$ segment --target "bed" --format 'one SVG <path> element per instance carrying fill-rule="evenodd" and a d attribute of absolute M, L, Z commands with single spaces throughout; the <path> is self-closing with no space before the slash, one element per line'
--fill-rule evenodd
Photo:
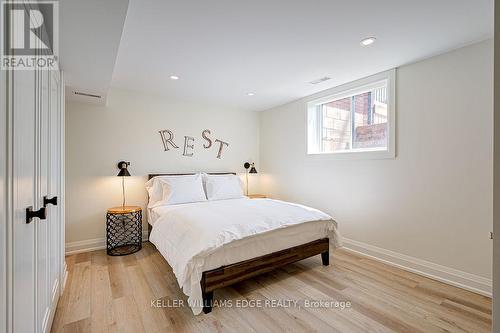
<path fill-rule="evenodd" d="M 188 303 L 195 315 L 203 312 L 208 314 L 212 310 L 214 290 L 227 286 L 272 270 L 278 267 L 316 255 L 321 255 L 323 265 L 329 265 L 329 251 L 339 245 L 339 239 L 336 222 L 329 216 L 321 211 L 304 206 L 271 199 L 251 199 L 244 197 L 222 200 L 211 200 L 168 205 L 148 206 L 148 217 L 149 239 L 170 264 L 181 288 L 188 297 Z M 150 174 L 149 178 L 168 176 L 181 176 L 193 174 Z M 236 175 L 233 173 L 211 173 L 208 175 Z"/>

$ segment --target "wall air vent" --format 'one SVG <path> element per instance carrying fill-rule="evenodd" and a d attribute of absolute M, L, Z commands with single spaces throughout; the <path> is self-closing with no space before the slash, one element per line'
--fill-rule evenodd
<path fill-rule="evenodd" d="M 96 98 L 100 99 L 102 97 L 99 95 L 91 94 L 77 91 L 73 91 L 74 94 L 76 95 L 89 97 Z"/>
<path fill-rule="evenodd" d="M 330 77 L 324 77 L 308 82 L 311 84 L 317 84 L 327 81 L 331 79 Z"/>

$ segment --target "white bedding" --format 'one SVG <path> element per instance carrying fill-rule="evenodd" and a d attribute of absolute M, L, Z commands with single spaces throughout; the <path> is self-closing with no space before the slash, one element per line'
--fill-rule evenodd
<path fill-rule="evenodd" d="M 202 299 L 200 282 L 203 270 L 204 271 L 270 253 L 325 237 L 329 237 L 332 249 L 338 246 L 340 241 L 336 223 L 331 217 L 321 211 L 304 206 L 271 199 L 236 199 L 200 202 L 156 207 L 149 210 L 149 219 L 153 227 L 149 238 L 171 266 L 179 284 L 183 291 L 189 298 L 189 303 L 194 314 L 199 314 L 202 310 Z"/>

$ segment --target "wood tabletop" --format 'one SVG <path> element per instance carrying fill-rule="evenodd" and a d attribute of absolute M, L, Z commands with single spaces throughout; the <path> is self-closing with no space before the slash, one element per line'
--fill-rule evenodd
<path fill-rule="evenodd" d="M 267 198 L 267 196 L 262 194 L 249 194 L 248 197 L 252 199 L 261 198 Z"/>
<path fill-rule="evenodd" d="M 118 206 L 116 207 L 108 208 L 107 212 L 109 213 L 116 214 L 123 214 L 137 212 L 142 210 L 143 209 L 139 206 Z"/>

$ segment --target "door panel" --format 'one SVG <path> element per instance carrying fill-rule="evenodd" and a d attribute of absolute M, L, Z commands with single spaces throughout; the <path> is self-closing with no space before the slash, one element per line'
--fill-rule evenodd
<path fill-rule="evenodd" d="M 10 311 L 12 318 L 10 329 L 15 332 L 31 332 L 35 330 L 36 279 L 35 272 L 35 222 L 26 223 L 26 208 L 32 206 L 34 210 L 40 208 L 35 201 L 36 188 L 35 183 L 35 153 L 36 129 L 35 125 L 36 103 L 36 85 L 37 73 L 31 70 L 25 71 L 11 71 L 11 77 L 9 95 L 11 99 L 9 114 L 11 118 L 10 127 L 8 134 L 12 141 L 12 151 L 9 156 L 12 167 L 12 190 L 10 194 L 12 203 L 12 223 L 11 254 L 11 296 L 12 302 Z M 11 24 L 15 27 L 14 17 L 11 17 Z M 12 34 L 16 33 L 13 29 L 9 29 Z"/>
<path fill-rule="evenodd" d="M 6 197 L 8 185 L 7 174 L 7 165 L 6 163 L 8 151 L 6 143 L 0 147 L 0 221 L 2 221 L 0 224 L 0 276 L 0 333 L 7 332 L 7 291 L 8 287 L 7 276 L 7 262 L 8 260 L 7 245 L 5 241 L 7 238 L 7 223 L 2 223 L 8 219 L 7 210 L 9 206 L 7 203 L 7 197 Z M 7 75 L 6 71 L 0 71 L 0 141 L 7 143 L 7 121 L 9 120 L 7 117 Z"/>
<path fill-rule="evenodd" d="M 35 202 L 35 158 L 34 154 L 35 148 L 35 71 L 14 71 L 13 76 L 12 89 L 12 111 L 13 123 L 12 127 L 13 147 L 13 213 L 12 267 L 13 271 L 12 290 L 13 304 L 12 308 L 13 320 L 13 332 L 30 332 L 35 330 L 35 240 L 35 218 L 32 223 L 26 224 L 26 208 L 32 205 L 34 210 L 40 208 L 39 204 Z"/>
<path fill-rule="evenodd" d="M 48 123 L 49 127 L 48 146 L 48 172 L 47 195 L 50 199 L 57 196 L 58 200 L 57 206 L 51 205 L 47 205 L 48 215 L 47 225 L 48 229 L 49 265 L 49 287 L 50 291 L 49 298 L 49 306 L 55 302 L 58 296 L 59 276 L 60 269 L 59 264 L 60 259 L 59 254 L 60 235 L 59 231 L 60 225 L 60 206 L 62 198 L 58 190 L 60 173 L 58 160 L 59 146 L 60 146 L 59 137 L 58 115 L 59 99 L 58 93 L 59 83 L 57 72 L 49 72 L 49 104 Z"/>
<path fill-rule="evenodd" d="M 48 136 L 49 96 L 49 72 L 42 70 L 39 74 L 38 86 L 37 90 L 39 95 L 38 100 L 37 127 L 38 127 L 36 152 L 37 158 L 37 192 L 36 199 L 38 202 L 39 206 L 43 206 L 43 198 L 47 193 L 48 165 Z M 37 248 L 36 252 L 37 264 L 36 268 L 37 290 L 37 331 L 41 333 L 48 320 L 50 287 L 49 282 L 49 263 L 48 248 L 49 244 L 48 223 L 51 217 L 48 213 L 46 220 L 37 220 L 35 225 L 36 229 Z"/>

